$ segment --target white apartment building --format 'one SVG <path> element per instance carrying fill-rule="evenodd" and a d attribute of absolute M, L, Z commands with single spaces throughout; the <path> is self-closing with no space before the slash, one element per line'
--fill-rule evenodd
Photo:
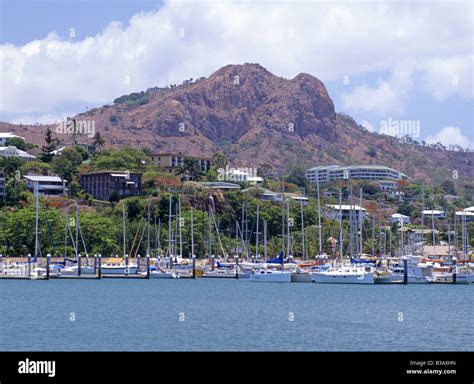
<path fill-rule="evenodd" d="M 62 196 L 66 195 L 66 187 L 67 181 L 62 179 L 58 176 L 51 176 L 31 175 L 27 175 L 23 177 L 25 178 L 27 185 L 27 189 L 34 193 L 35 184 L 38 184 L 38 194 L 57 196 Z"/>
<path fill-rule="evenodd" d="M 407 175 L 388 167 L 379 165 L 358 165 L 344 166 L 333 165 L 329 166 L 319 166 L 308 169 L 305 175 L 308 180 L 312 183 L 317 183 L 318 179 L 320 183 L 323 183 L 346 179 L 369 180 L 395 180 L 408 179 Z"/>

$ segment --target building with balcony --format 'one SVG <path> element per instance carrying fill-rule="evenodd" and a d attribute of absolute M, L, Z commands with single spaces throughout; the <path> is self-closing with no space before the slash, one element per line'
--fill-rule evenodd
<path fill-rule="evenodd" d="M 346 205 L 326 205 L 329 209 L 325 216 L 329 219 L 339 221 L 341 218 L 341 212 L 342 214 L 342 220 L 350 219 L 349 218 L 352 210 L 353 219 L 356 223 L 360 220 L 364 221 L 367 214 L 366 209 L 361 207 L 357 205 Z"/>
<path fill-rule="evenodd" d="M 158 166 L 167 170 L 171 173 L 175 169 L 183 165 L 185 159 L 193 159 L 198 161 L 200 167 L 202 172 L 206 173 L 210 169 L 211 165 L 211 160 L 210 158 L 195 156 L 189 156 L 182 154 L 159 153 L 161 154 L 153 154 L 150 156 L 152 164 Z"/>
<path fill-rule="evenodd" d="M 26 182 L 26 186 L 28 190 L 34 193 L 35 185 L 36 183 L 38 186 L 38 193 L 43 195 L 56 196 L 63 196 L 67 194 L 67 181 L 58 176 L 27 175 L 23 176 Z"/>
<path fill-rule="evenodd" d="M 80 184 L 84 191 L 91 194 L 95 199 L 102 200 L 109 200 L 113 192 L 117 193 L 119 198 L 121 198 L 140 195 L 141 191 L 142 173 L 134 173 L 114 171 L 103 171 L 101 172 L 97 172 L 82 174 L 80 177 Z"/>
<path fill-rule="evenodd" d="M 344 166 L 332 165 L 330 166 L 318 166 L 307 170 L 305 176 L 312 183 L 318 183 L 316 182 L 324 183 L 341 180 L 352 180 L 350 179 L 359 180 L 390 180 L 395 181 L 409 178 L 406 175 L 398 171 L 388 167 L 379 165 L 358 165 Z"/>

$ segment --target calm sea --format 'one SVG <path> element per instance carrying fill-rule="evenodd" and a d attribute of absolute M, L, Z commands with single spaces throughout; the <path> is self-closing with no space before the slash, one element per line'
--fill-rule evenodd
<path fill-rule="evenodd" d="M 290 350 L 333 351 L 383 351 L 474 350 L 474 285 L 376 285 L 372 286 L 338 285 L 254 283 L 243 280 L 213 280 L 209 279 L 153 280 L 102 279 L 98 280 L 0 281 L 0 350 L 89 350 L 113 351 L 212 350 Z"/>

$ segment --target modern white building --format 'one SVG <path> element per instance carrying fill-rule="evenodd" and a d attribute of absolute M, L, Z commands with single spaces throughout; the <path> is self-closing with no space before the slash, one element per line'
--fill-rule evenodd
<path fill-rule="evenodd" d="M 391 215 L 389 221 L 391 224 L 398 223 L 401 225 L 406 225 L 411 223 L 411 219 L 410 217 L 399 213 L 396 213 Z"/>
<path fill-rule="evenodd" d="M 67 181 L 57 176 L 28 175 L 23 177 L 25 178 L 27 185 L 27 189 L 34 193 L 35 184 L 38 183 L 38 190 L 39 194 L 55 196 L 62 196 L 66 195 L 66 189 Z"/>
<path fill-rule="evenodd" d="M 329 211 L 326 215 L 327 218 L 334 220 L 340 220 L 340 213 L 342 213 L 342 219 L 348 219 L 352 209 L 353 218 L 355 222 L 359 221 L 359 217 L 363 222 L 367 214 L 366 209 L 361 207 L 357 205 L 342 205 L 327 205 Z"/>
<path fill-rule="evenodd" d="M 446 212 L 441 210 L 423 210 L 422 212 L 424 216 L 433 217 L 439 219 L 445 219 L 446 217 Z"/>
<path fill-rule="evenodd" d="M 317 183 L 318 179 L 320 183 L 332 182 L 333 181 L 349 179 L 366 180 L 394 180 L 392 181 L 407 179 L 407 175 L 388 167 L 379 165 L 358 165 L 344 166 L 333 165 L 329 166 L 319 166 L 308 169 L 305 175 L 308 180 L 312 183 Z"/>
<path fill-rule="evenodd" d="M 23 137 L 19 136 L 16 135 L 10 132 L 6 132 L 8 133 L 0 133 L 0 146 L 5 146 L 7 140 L 13 138 L 19 138 L 25 140 Z"/>
<path fill-rule="evenodd" d="M 9 146 L 5 147 L 6 146 L 0 146 L 0 157 L 18 157 L 28 161 L 35 159 L 36 159 L 36 156 L 30 154 L 13 146 Z"/>

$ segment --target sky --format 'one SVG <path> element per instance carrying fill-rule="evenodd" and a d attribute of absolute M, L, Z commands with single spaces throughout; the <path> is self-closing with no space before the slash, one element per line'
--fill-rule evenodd
<path fill-rule="evenodd" d="M 371 131 L 396 135 L 410 135 L 415 140 L 474 148 L 474 3 L 459 1 L 381 1 L 373 2 L 339 1 L 243 1 L 47 0 L 0 0 L 0 121 L 29 124 L 56 122 L 88 109 L 110 103 L 118 96 L 156 86 L 179 84 L 186 79 L 207 76 L 226 64 L 259 63 L 276 75 L 290 79 L 302 72 L 312 74 L 324 82 L 338 112 L 347 113 Z"/>

